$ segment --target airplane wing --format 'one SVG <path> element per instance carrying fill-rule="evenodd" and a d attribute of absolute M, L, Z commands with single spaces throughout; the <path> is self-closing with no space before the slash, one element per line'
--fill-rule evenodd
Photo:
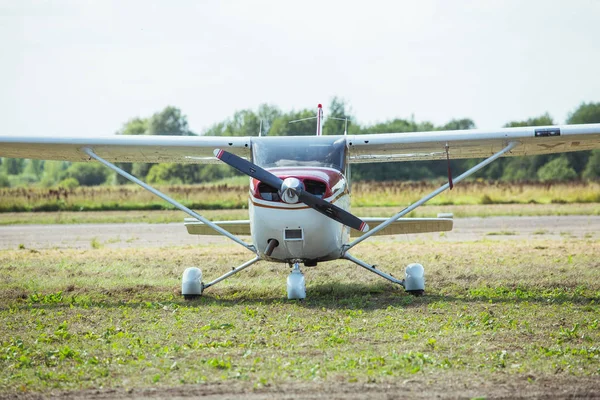
<path fill-rule="evenodd" d="M 350 163 L 394 162 L 399 161 L 442 160 L 446 159 L 446 144 L 450 159 L 479 158 L 486 158 L 499 151 L 512 141 L 519 144 L 506 156 L 521 156 L 587 150 L 600 148 L 600 124 L 506 128 L 494 130 L 470 130 L 394 133 L 357 135 L 347 135 Z"/>
<path fill-rule="evenodd" d="M 91 147 L 95 154 L 111 162 L 135 162 L 158 163 L 163 162 L 186 163 L 216 163 L 220 162 L 213 154 L 214 148 L 221 148 L 246 159 L 250 157 L 250 137 L 188 136 L 116 136 L 98 138 L 66 137 L 0 137 L 0 157 L 6 157 L 70 161 L 74 162 L 83 161 L 90 161 L 90 157 L 81 149 Z"/>
<path fill-rule="evenodd" d="M 451 231 L 453 227 L 453 218 L 400 218 L 375 234 L 376 236 L 381 235 L 391 235 L 404 234 L 421 233 L 434 232 Z M 388 218 L 361 217 L 362 220 L 369 224 L 371 229 L 388 220 Z M 351 229 L 351 236 L 361 236 L 365 233 Z"/>
<path fill-rule="evenodd" d="M 544 154 L 595 149 L 600 147 L 600 124 L 584 124 L 578 125 L 508 128 L 493 130 L 470 130 L 346 135 L 350 163 L 357 163 L 432 160 L 446 159 L 446 144 L 451 159 L 468 158 L 485 158 L 499 151 L 512 141 L 519 145 L 506 155 L 514 156 Z M 218 159 L 212 154 L 215 148 L 223 149 L 241 157 L 249 159 L 252 142 L 279 140 L 283 137 L 157 136 L 114 136 L 101 138 L 0 137 L 0 157 L 6 157 L 72 161 L 91 161 L 83 149 L 89 147 L 99 156 L 111 162 L 134 162 L 217 163 Z M 314 136 L 301 136 L 302 140 L 316 140 Z"/>
<path fill-rule="evenodd" d="M 380 231 L 375 235 L 390 235 L 434 232 L 451 231 L 453 227 L 453 219 L 451 218 L 401 218 Z M 226 230 L 232 234 L 246 236 L 250 236 L 250 220 L 235 220 L 231 221 L 212 221 L 217 225 Z M 220 235 L 215 230 L 194 218 L 184 218 L 184 224 L 189 234 L 198 235 Z M 360 219 L 366 222 L 372 227 L 375 227 L 387 220 L 387 218 L 379 218 L 367 217 Z M 353 236 L 361 236 L 364 232 L 354 230 L 350 231 Z"/>
<path fill-rule="evenodd" d="M 214 221 L 212 222 L 232 234 L 237 235 L 247 236 L 251 235 L 250 228 L 250 220 L 233 220 L 231 221 Z M 221 235 L 209 226 L 200 221 L 195 218 L 184 218 L 184 224 L 187 229 L 189 234 L 198 235 Z"/>

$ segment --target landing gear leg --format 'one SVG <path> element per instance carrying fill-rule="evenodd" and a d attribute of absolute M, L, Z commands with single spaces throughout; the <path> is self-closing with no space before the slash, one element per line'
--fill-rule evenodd
<path fill-rule="evenodd" d="M 287 289 L 288 299 L 297 299 L 302 300 L 306 298 L 305 280 L 304 276 L 300 269 L 299 263 L 295 262 L 292 271 L 287 279 Z"/>
<path fill-rule="evenodd" d="M 401 280 L 397 279 L 391 275 L 379 270 L 373 265 L 368 264 L 352 256 L 348 253 L 345 253 L 343 258 L 353 262 L 358 265 L 384 278 L 393 283 L 399 284 L 405 288 L 405 291 L 415 296 L 420 296 L 424 294 L 425 285 L 424 272 L 423 265 L 414 263 L 407 266 L 405 270 L 405 279 Z"/>
<path fill-rule="evenodd" d="M 220 277 L 206 284 L 202 282 L 202 273 L 200 269 L 195 267 L 187 268 L 184 272 L 182 280 L 182 294 L 185 300 L 192 300 L 202 296 L 203 290 L 218 283 L 235 274 L 245 269 L 260 260 L 261 258 L 257 255 L 254 259 L 250 260 L 226 273 Z"/>

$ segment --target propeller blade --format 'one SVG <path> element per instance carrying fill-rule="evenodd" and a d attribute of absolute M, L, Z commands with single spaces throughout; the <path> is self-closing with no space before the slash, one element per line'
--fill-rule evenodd
<path fill-rule="evenodd" d="M 352 228 L 366 233 L 369 229 L 368 224 L 352 214 L 337 206 L 312 194 L 305 191 L 300 192 L 302 193 L 298 193 L 299 199 L 301 201 L 310 207 L 326 216 Z"/>
<path fill-rule="evenodd" d="M 296 192 L 300 201 L 326 216 L 352 228 L 365 232 L 369 230 L 369 226 L 362 220 L 348 212 L 304 190 L 294 192 Z M 242 173 L 256 179 L 277 190 L 281 190 L 283 184 L 283 180 L 273 174 L 254 164 L 240 157 L 221 149 L 214 149 L 214 155 L 220 160 L 236 169 Z"/>
<path fill-rule="evenodd" d="M 219 159 L 242 173 L 254 178 L 276 190 L 280 190 L 283 182 L 280 178 L 256 165 L 244 159 L 226 151 L 219 149 L 215 149 L 213 153 Z"/>

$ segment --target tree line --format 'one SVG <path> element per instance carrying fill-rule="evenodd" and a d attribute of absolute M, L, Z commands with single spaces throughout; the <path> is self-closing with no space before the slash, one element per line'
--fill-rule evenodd
<path fill-rule="evenodd" d="M 534 181 L 599 180 L 600 176 L 600 150 L 536 156 L 501 158 L 477 174 L 475 178 L 513 182 Z M 73 163 L 57 161 L 29 160 L 5 158 L 0 160 L 0 187 L 37 185 L 75 187 L 79 185 L 121 184 L 129 182 L 97 163 Z M 316 112 L 312 109 L 294 110 L 285 112 L 275 106 L 263 104 L 256 110 L 248 109 L 237 111 L 231 117 L 213 125 L 200 134 L 210 136 L 257 136 L 260 129 L 265 136 L 314 135 L 316 121 L 308 119 L 290 125 L 289 121 L 313 117 Z M 333 98 L 328 108 L 328 116 L 340 119 L 326 119 L 323 128 L 323 135 L 344 134 L 346 117 L 349 121 L 348 134 L 389 133 L 473 129 L 477 127 L 470 118 L 454 119 L 443 125 L 437 126 L 429 122 L 398 118 L 371 125 L 362 125 L 355 123 L 346 103 L 338 98 Z M 120 163 L 120 167 L 151 184 L 196 183 L 208 182 L 239 175 L 235 170 L 225 165 Z M 352 166 L 353 179 L 381 181 L 390 180 L 429 180 L 447 177 L 447 161 L 418 161 L 414 162 L 361 164 Z M 198 135 L 189 128 L 186 116 L 177 107 L 170 106 L 146 118 L 136 117 L 126 122 L 115 134 L 120 135 L 168 135 L 191 136 Z M 573 111 L 565 122 L 569 124 L 600 123 L 600 103 L 583 103 Z M 548 113 L 522 121 L 511 121 L 503 126 L 508 127 L 553 125 L 557 122 Z M 476 164 L 479 160 L 451 160 L 452 171 L 463 171 Z"/>

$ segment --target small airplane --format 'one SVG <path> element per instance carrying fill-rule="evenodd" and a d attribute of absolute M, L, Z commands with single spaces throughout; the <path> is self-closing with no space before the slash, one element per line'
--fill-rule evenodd
<path fill-rule="evenodd" d="M 225 236 L 253 253 L 253 258 L 214 280 L 204 283 L 201 269 L 195 267 L 187 268 L 182 276 L 182 294 L 186 300 L 202 296 L 204 290 L 249 267 L 260 260 L 289 264 L 293 268 L 287 280 L 288 299 L 304 299 L 306 295 L 305 278 L 299 266 L 311 267 L 323 262 L 339 259 L 348 260 L 404 288 L 409 294 L 423 295 L 425 287 L 424 268 L 416 262 L 406 267 L 404 279 L 399 279 L 349 254 L 352 248 L 372 236 L 445 231 L 451 230 L 453 225 L 452 214 L 442 214 L 435 218 L 404 218 L 410 212 L 502 156 L 521 156 L 587 150 L 600 148 L 600 124 L 507 128 L 492 130 L 470 130 L 351 135 L 322 135 L 323 111 L 319 103 L 316 118 L 316 136 L 268 137 L 259 133 L 258 137 L 117 136 L 100 138 L 22 137 L 0 137 L 0 156 L 80 162 L 97 161 L 166 201 L 189 215 L 184 222 L 189 234 L 216 234 Z M 115 162 L 225 163 L 250 177 L 248 220 L 230 221 L 211 221 L 116 166 Z M 350 168 L 353 163 L 416 161 L 422 160 L 448 160 L 448 182 L 434 191 L 389 218 L 359 218 L 350 212 L 351 181 Z M 479 157 L 485 159 L 453 179 L 449 160 Z M 251 236 L 251 245 L 237 236 Z"/>

